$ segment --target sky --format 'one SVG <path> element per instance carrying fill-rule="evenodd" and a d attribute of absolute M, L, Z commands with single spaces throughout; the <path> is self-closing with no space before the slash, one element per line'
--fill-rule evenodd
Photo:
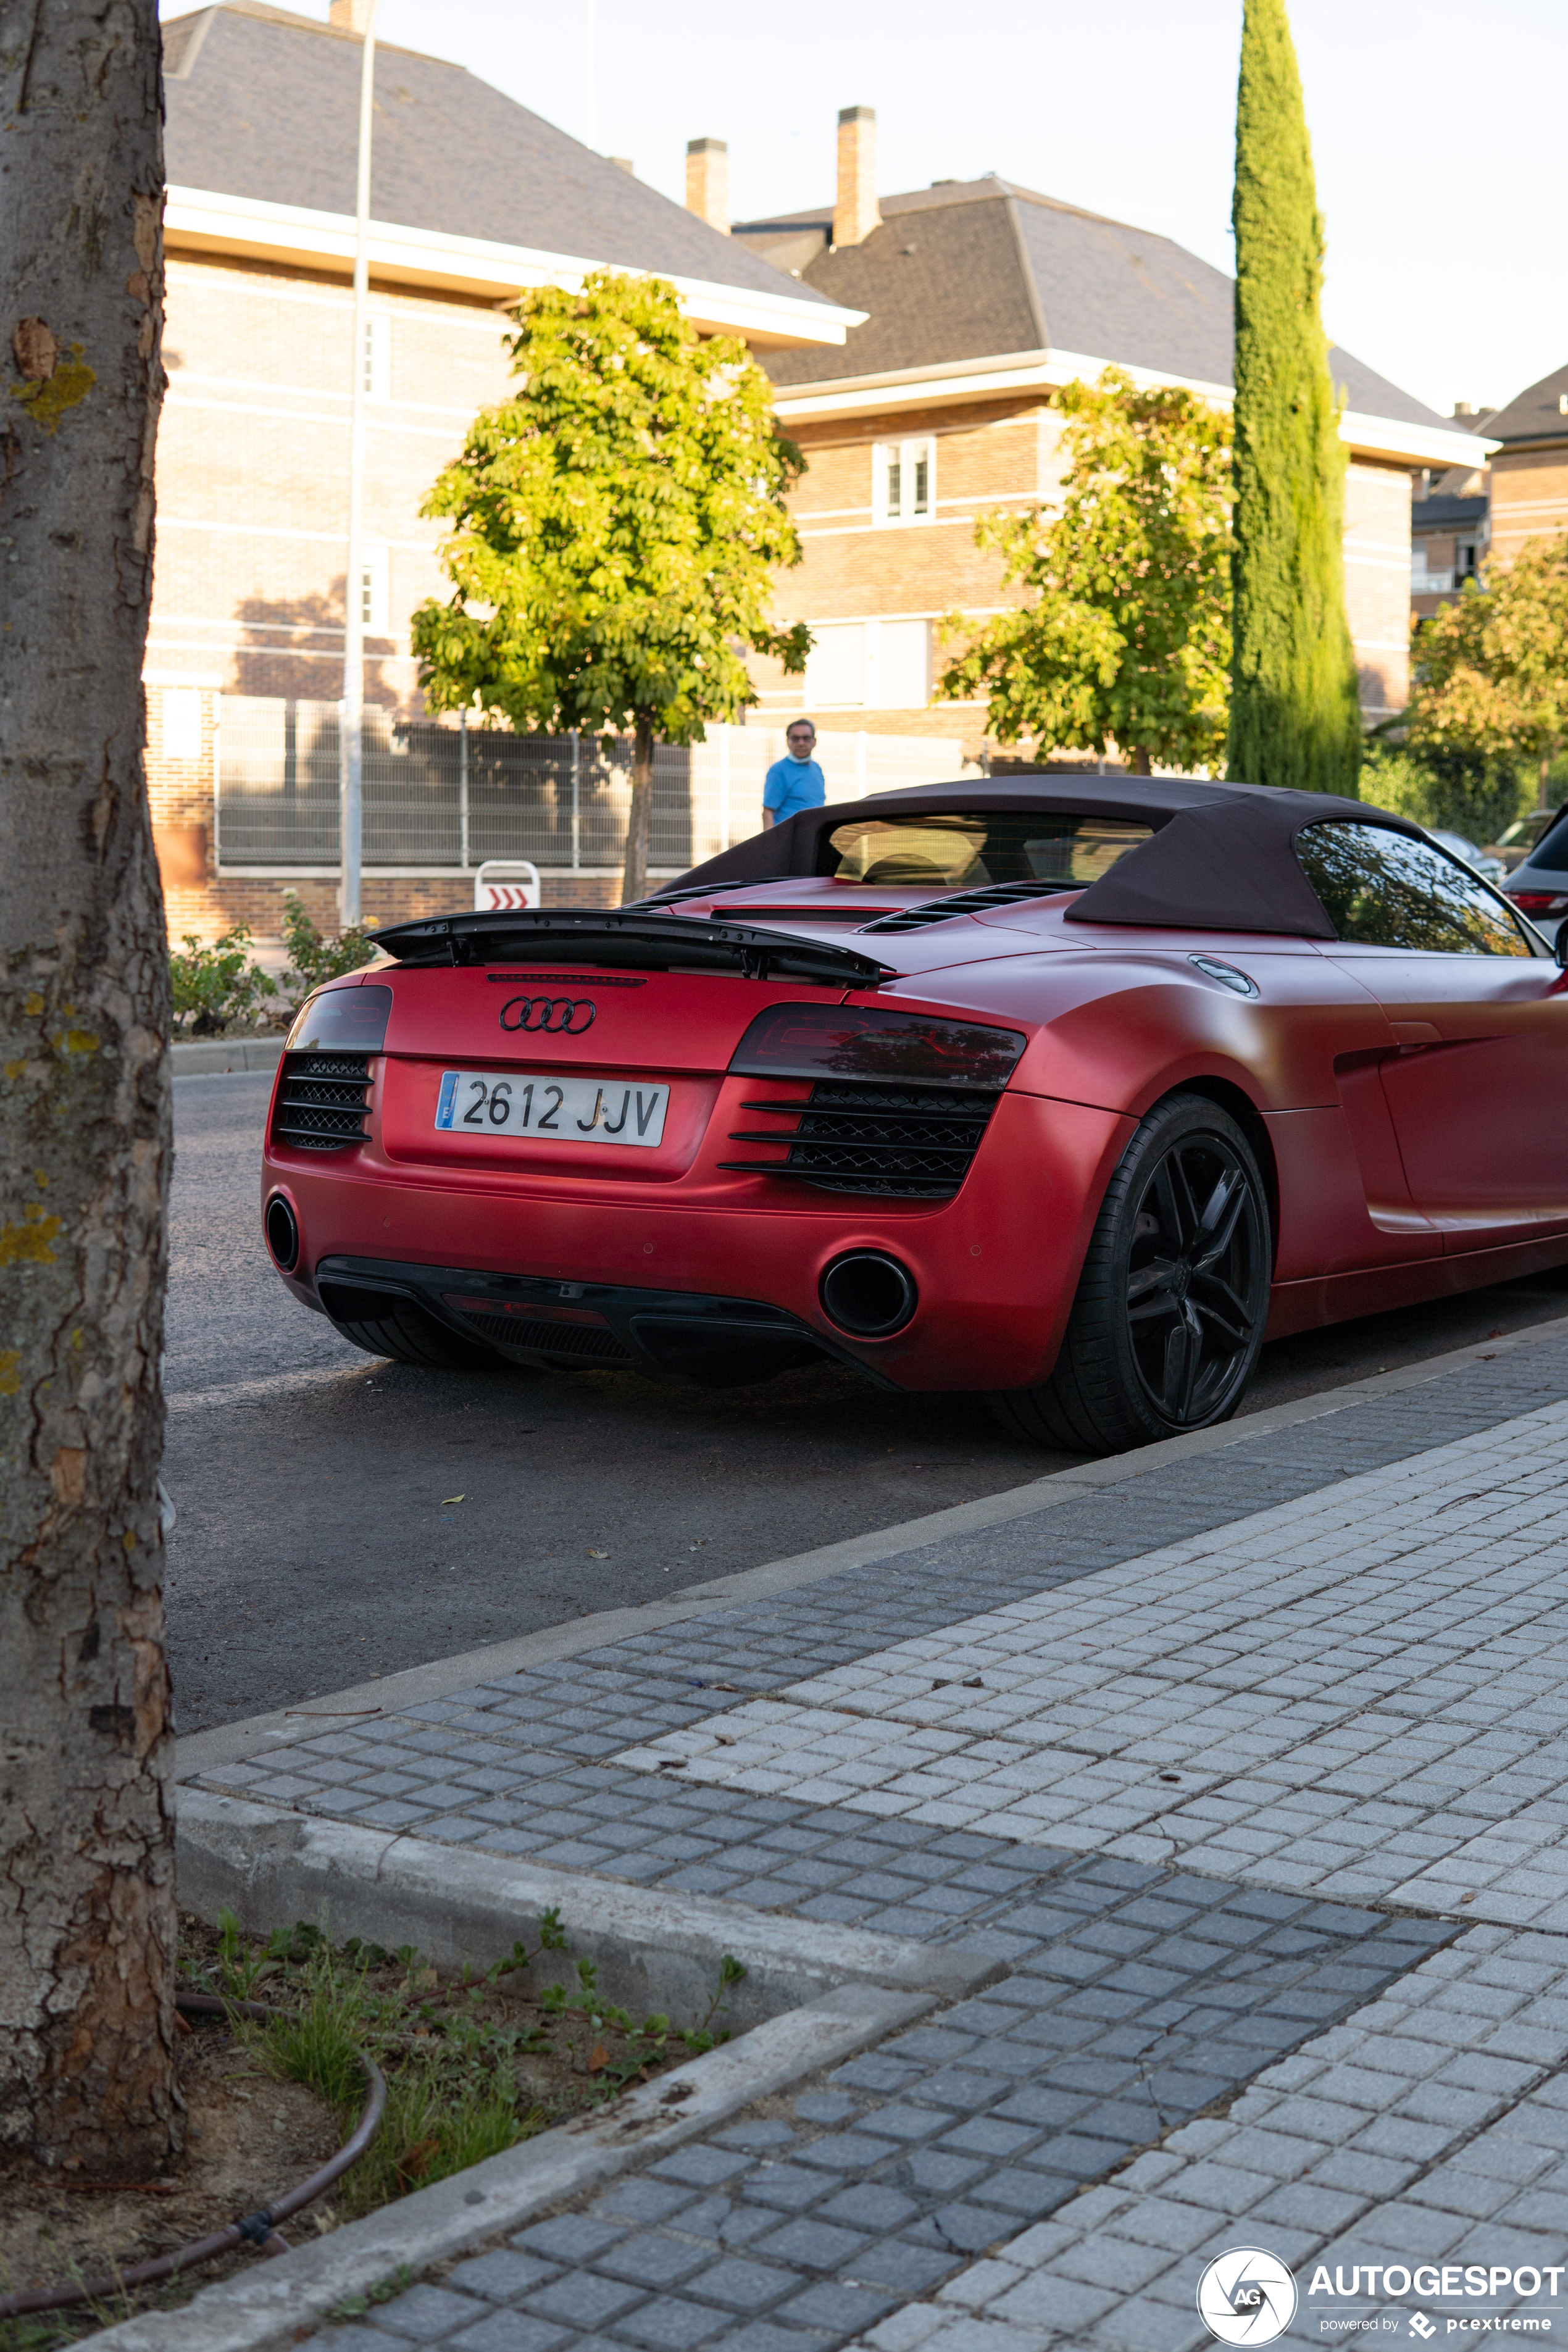
<path fill-rule="evenodd" d="M 832 198 L 837 109 L 854 103 L 877 109 L 882 194 L 994 172 L 1022 185 L 1164 235 L 1227 271 L 1238 0 L 992 0 L 955 12 L 947 0 L 792 0 L 789 8 L 739 8 L 729 0 L 575 0 L 557 9 L 519 0 L 381 0 L 378 37 L 455 60 L 604 153 L 630 157 L 639 178 L 682 201 L 686 141 L 702 135 L 728 141 L 733 218 L 798 209 Z M 1331 339 L 1446 415 L 1459 400 L 1497 406 L 1568 360 L 1568 269 L 1564 264 L 1561 111 L 1568 55 L 1566 0 L 1297 0 L 1291 11 L 1328 238 L 1324 316 Z M 326 0 L 294 0 L 300 14 L 325 18 Z M 192 0 L 163 0 L 164 16 L 187 13 Z"/>

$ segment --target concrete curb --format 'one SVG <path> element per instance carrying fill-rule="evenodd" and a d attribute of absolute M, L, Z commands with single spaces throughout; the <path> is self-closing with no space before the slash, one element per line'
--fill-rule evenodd
<path fill-rule="evenodd" d="M 979 1931 L 937 1944 L 772 1914 L 689 1893 L 660 1891 L 187 1789 L 177 1799 L 176 1875 L 181 1904 L 210 1920 L 226 1906 L 256 1934 L 304 1918 L 325 1928 L 337 1942 L 354 1935 L 393 1949 L 409 1943 L 437 1966 L 487 1965 L 534 1933 L 542 1911 L 557 1910 L 574 1956 L 595 1961 L 605 1995 L 640 2016 L 658 2011 L 687 2022 L 701 2018 L 713 1996 L 721 1959 L 731 1953 L 748 1970 L 726 2009 L 726 2023 L 740 2032 L 857 1981 L 954 2000 L 997 1979 L 1016 1949 L 1017 1938 Z M 532 1980 L 542 1983 L 570 1975 L 570 1962 L 551 1955 Z"/>
<path fill-rule="evenodd" d="M 229 1041 L 174 1042 L 170 1046 L 171 1074 L 175 1077 L 193 1076 L 275 1070 L 283 1052 L 283 1039 L 237 1039 Z"/>
<path fill-rule="evenodd" d="M 1221 1426 L 1107 1459 L 1078 1464 L 1012 1489 L 701 1584 L 645 1606 L 607 1611 L 316 1697 L 300 1708 L 279 1710 L 192 1735 L 177 1741 L 176 1774 L 186 1779 L 319 1734 L 322 1718 L 387 1714 L 458 1691 L 710 1613 L 714 1608 L 768 1598 L 854 1568 L 1056 1507 L 1181 1463 L 1407 1391 L 1531 1345 L 1568 1338 L 1568 1317 L 1282 1404 Z"/>
<path fill-rule="evenodd" d="M 583 2116 L 386 2207 L 279 2260 L 265 2261 L 202 2292 L 184 2309 L 136 2315 L 91 2337 L 106 2352 L 281 2352 L 300 2343 L 341 2304 L 406 2271 L 413 2273 L 525 2223 L 566 2199 L 651 2160 L 711 2129 L 762 2097 L 787 2089 L 921 2016 L 933 2005 L 931 1996 L 852 1984 L 763 2024 L 745 2036 L 632 2090 L 602 2111 Z"/>

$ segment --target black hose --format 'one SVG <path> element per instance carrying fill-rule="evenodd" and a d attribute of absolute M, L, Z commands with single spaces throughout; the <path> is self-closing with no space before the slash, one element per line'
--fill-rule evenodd
<path fill-rule="evenodd" d="M 118 2294 L 123 2290 L 150 2284 L 248 2243 L 274 2256 L 289 2251 L 276 2225 L 310 2202 L 356 2163 L 371 2146 L 383 2119 L 387 2095 L 385 2078 L 366 2052 L 358 2053 L 367 2079 L 368 2097 L 353 2134 L 321 2168 L 272 2204 L 170 2254 L 109 2276 L 62 2288 L 36 2290 L 0 2297 L 0 2318 L 8 2318 Z M 269 2021 L 277 2013 L 258 2002 L 183 1992 L 175 2000 L 181 2012 L 231 2014 L 237 2011 Z"/>

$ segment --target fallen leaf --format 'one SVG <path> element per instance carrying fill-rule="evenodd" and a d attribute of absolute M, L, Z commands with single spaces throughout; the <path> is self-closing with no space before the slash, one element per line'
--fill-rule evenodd
<path fill-rule="evenodd" d="M 727 1747 L 737 1744 L 735 1736 L 718 1734 L 716 1738 L 716 1744 Z"/>
<path fill-rule="evenodd" d="M 610 1556 L 608 1551 L 590 1549 L 585 1556 L 596 1559 L 605 1559 Z"/>
<path fill-rule="evenodd" d="M 443 1499 L 442 1506 L 444 1507 L 452 1505 L 459 1504 L 466 1499 L 465 1494 L 459 1494 Z"/>
<path fill-rule="evenodd" d="M 592 2074 L 601 2070 L 608 2062 L 609 2054 L 605 2046 L 602 2042 L 595 2045 L 587 2062 L 587 2071 Z"/>
<path fill-rule="evenodd" d="M 1459 1899 L 1460 1905 L 1468 1905 L 1473 1903 L 1476 1898 L 1474 1891 L 1464 1894 Z"/>
<path fill-rule="evenodd" d="M 977 1676 L 961 1683 L 961 1686 L 966 1688 L 984 1688 L 983 1677 Z"/>
<path fill-rule="evenodd" d="M 440 2145 L 437 2137 L 428 2137 L 416 2142 L 407 2149 L 396 2164 L 395 2170 L 398 2178 L 405 2182 L 417 2180 L 428 2168 Z"/>

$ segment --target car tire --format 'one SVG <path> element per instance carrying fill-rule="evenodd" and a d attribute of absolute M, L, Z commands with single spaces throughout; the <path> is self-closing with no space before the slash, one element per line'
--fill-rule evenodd
<path fill-rule="evenodd" d="M 1255 1369 L 1267 1319 L 1272 1261 L 1269 1217 L 1258 1164 L 1243 1129 L 1226 1112 L 1200 1096 L 1177 1093 L 1160 1104 L 1142 1119 L 1106 1189 L 1056 1365 L 1045 1382 L 992 1394 L 992 1409 L 1010 1433 L 1060 1450 L 1092 1454 L 1113 1454 L 1217 1424 L 1235 1413 Z"/>
<path fill-rule="evenodd" d="M 446 1328 L 415 1304 L 389 1301 L 386 1310 L 373 1320 L 344 1320 L 331 1317 L 334 1328 L 355 1346 L 374 1355 L 414 1366 L 448 1370 L 500 1370 L 504 1360 L 492 1349 Z"/>

